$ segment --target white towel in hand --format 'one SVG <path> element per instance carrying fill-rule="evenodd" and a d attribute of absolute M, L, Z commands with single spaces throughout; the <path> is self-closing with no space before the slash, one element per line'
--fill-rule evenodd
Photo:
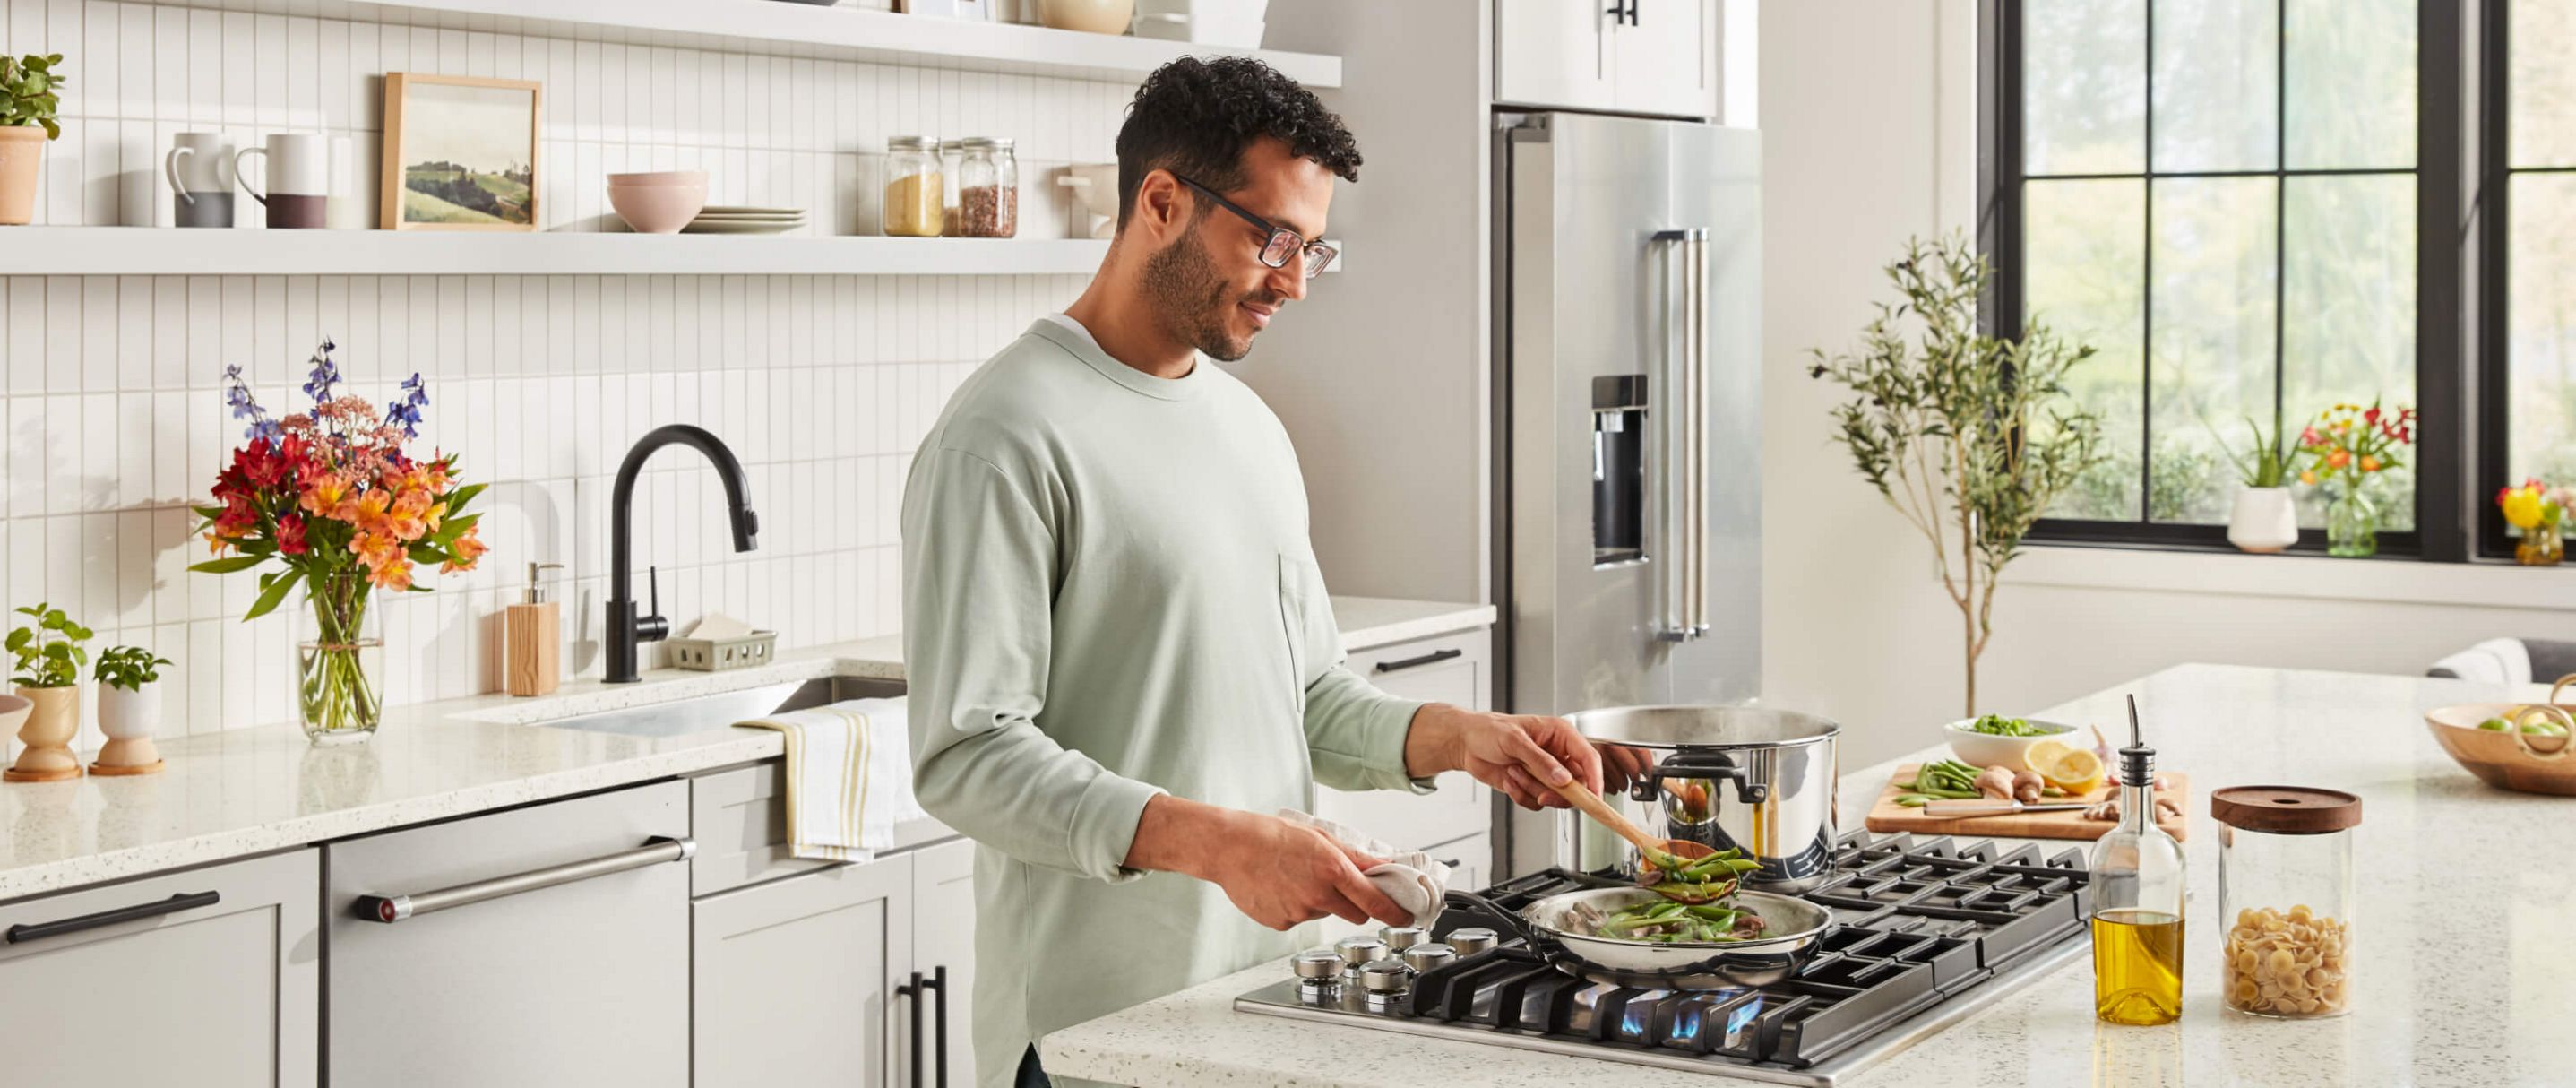
<path fill-rule="evenodd" d="M 1399 907 L 1413 914 L 1415 925 L 1428 929 L 1440 914 L 1452 868 L 1421 851 L 1404 851 L 1355 829 L 1296 810 L 1281 809 L 1277 815 L 1292 822 L 1320 830 L 1353 850 L 1380 859 L 1380 863 L 1362 872 L 1365 877 Z"/>
<path fill-rule="evenodd" d="M 862 862 L 893 846 L 896 823 L 926 816 L 913 793 L 905 701 L 898 698 L 854 700 L 737 723 L 743 726 L 777 730 L 784 735 L 787 829 L 793 856 L 801 859 Z"/>

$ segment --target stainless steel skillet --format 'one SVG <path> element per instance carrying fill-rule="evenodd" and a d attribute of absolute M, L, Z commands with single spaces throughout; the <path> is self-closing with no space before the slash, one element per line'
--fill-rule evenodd
<path fill-rule="evenodd" d="M 1547 896 L 1514 913 L 1472 892 L 1449 891 L 1446 901 L 1484 915 L 1522 939 L 1561 970 L 1614 984 L 1668 989 L 1709 990 L 1768 985 L 1788 977 L 1811 956 L 1835 926 L 1829 909 L 1791 896 L 1751 891 L 1737 892 L 1736 905 L 1762 916 L 1767 930 L 1760 939 L 1732 942 L 1655 942 L 1598 936 L 1586 920 L 1640 903 L 1662 900 L 1654 891 L 1634 886 L 1592 889 Z"/>

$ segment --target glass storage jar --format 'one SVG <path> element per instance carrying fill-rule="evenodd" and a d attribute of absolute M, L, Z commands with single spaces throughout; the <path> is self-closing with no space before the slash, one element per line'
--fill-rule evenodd
<path fill-rule="evenodd" d="M 2220 994 L 2227 1009 L 2276 1018 L 2321 1018 L 2348 1013 L 2354 999 L 2354 830 L 2361 821 L 2361 799 L 2347 792 L 2307 787 L 2245 786 L 2218 790 L 2212 794 L 2212 814 L 2220 825 L 2220 918 L 2223 930 Z"/>
<path fill-rule="evenodd" d="M 970 138 L 963 141 L 959 168 L 959 212 L 962 237 L 1007 238 L 1015 236 L 1019 181 L 1013 141 L 1006 138 Z"/>
<path fill-rule="evenodd" d="M 883 235 L 906 237 L 939 237 L 943 223 L 943 180 L 935 141 L 919 136 L 893 136 L 888 138 L 881 221 Z"/>
<path fill-rule="evenodd" d="M 937 145 L 939 161 L 943 183 L 942 189 L 943 211 L 941 237 L 961 237 L 959 211 L 960 161 L 964 140 L 944 140 Z"/>

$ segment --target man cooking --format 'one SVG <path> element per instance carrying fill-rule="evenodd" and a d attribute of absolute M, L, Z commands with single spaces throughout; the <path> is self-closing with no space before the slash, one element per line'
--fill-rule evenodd
<path fill-rule="evenodd" d="M 975 1058 L 983 1085 L 1044 1084 L 1031 1043 L 1040 1035 L 1295 951 L 1293 927 L 1325 916 L 1408 924 L 1414 920 L 1361 875 L 1378 861 L 1272 813 L 1311 806 L 1314 785 L 1423 791 L 1437 773 L 1460 769 L 1530 807 L 1560 803 L 1549 784 L 1600 781 L 1599 759 L 1563 719 L 1489 714 L 1389 697 L 1347 671 L 1324 585 L 1310 550 L 1304 483 L 1285 429 L 1245 384 L 1201 360 L 1235 361 L 1335 254 L 1322 235 L 1336 175 L 1355 182 L 1361 159 L 1352 137 L 1310 92 L 1253 59 L 1182 59 L 1154 72 L 1139 89 L 1115 144 L 1120 164 L 1118 232 L 1095 280 L 1064 313 L 1043 317 L 963 383 L 917 451 L 903 501 L 905 642 L 916 789 L 930 814 L 977 840 Z"/>

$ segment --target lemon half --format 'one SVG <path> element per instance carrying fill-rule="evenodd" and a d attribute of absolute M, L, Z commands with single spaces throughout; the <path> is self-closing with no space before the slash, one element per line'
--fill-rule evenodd
<path fill-rule="evenodd" d="M 2026 761 L 2045 781 L 2075 797 L 2085 797 L 2101 785 L 2105 776 L 2105 768 L 2099 757 L 2091 750 L 2076 748 L 2056 739 L 2045 739 L 2032 744 L 2026 752 Z"/>

